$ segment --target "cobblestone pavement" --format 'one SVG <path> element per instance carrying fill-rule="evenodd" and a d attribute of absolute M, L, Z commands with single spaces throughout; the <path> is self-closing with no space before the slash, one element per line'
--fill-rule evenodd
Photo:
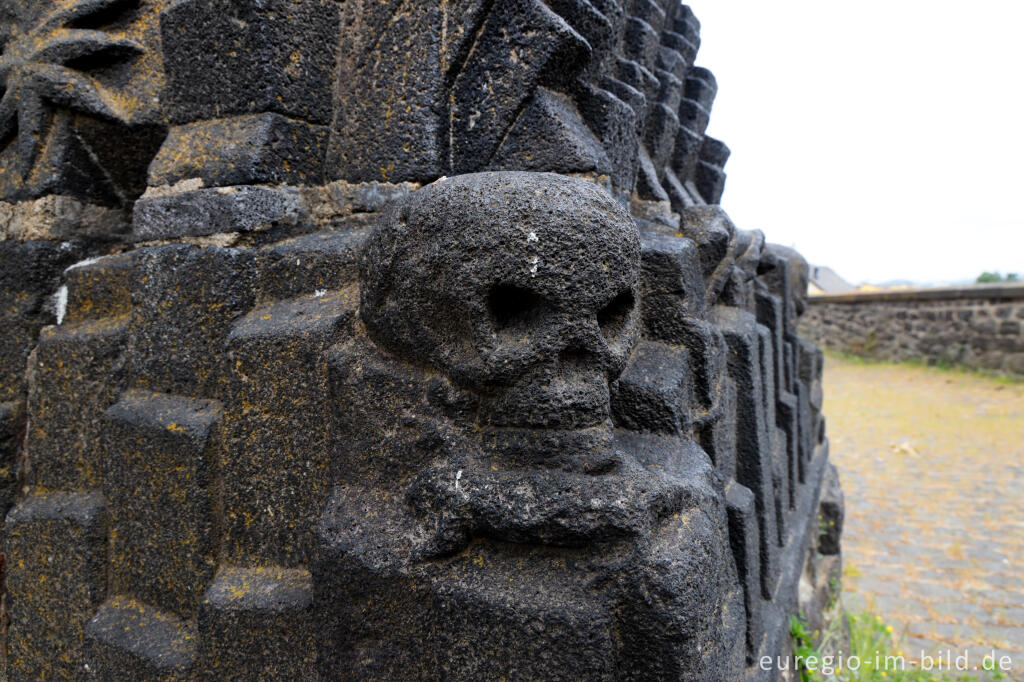
<path fill-rule="evenodd" d="M 825 410 L 833 460 L 839 469 L 846 498 L 846 523 L 843 538 L 845 603 L 854 609 L 868 605 L 891 624 L 907 659 L 917 659 L 923 652 L 968 650 L 972 664 L 994 648 L 997 656 L 1010 655 L 1014 665 L 1009 679 L 1024 679 L 1024 383 L 1008 383 L 970 374 L 911 366 L 860 363 L 829 355 L 825 370 Z"/>

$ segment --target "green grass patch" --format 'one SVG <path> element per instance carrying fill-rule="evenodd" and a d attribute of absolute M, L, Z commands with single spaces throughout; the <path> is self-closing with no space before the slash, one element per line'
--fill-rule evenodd
<path fill-rule="evenodd" d="M 801 682 L 844 682 L 849 681 L 868 682 L 977 682 L 978 677 L 954 670 L 956 653 L 953 653 L 954 662 L 933 658 L 931 669 L 921 669 L 920 663 L 913 663 L 899 645 L 900 640 L 882 618 L 867 611 L 856 614 L 848 614 L 837 609 L 823 633 L 811 632 L 807 622 L 793 615 L 790 622 L 790 632 L 793 642 L 794 658 L 791 664 L 792 669 L 798 671 Z M 987 672 L 987 677 L 980 678 L 994 681 L 1007 680 L 1007 674 L 998 670 L 996 661 L 986 658 L 981 661 L 966 661 L 973 669 L 975 665 Z M 849 639 L 843 650 L 846 633 Z M 849 631 L 844 633 L 844 622 Z"/>

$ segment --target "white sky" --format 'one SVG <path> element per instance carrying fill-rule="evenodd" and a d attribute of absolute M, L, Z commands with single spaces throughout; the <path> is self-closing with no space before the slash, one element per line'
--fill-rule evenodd
<path fill-rule="evenodd" d="M 830 266 L 852 283 L 905 279 L 926 283 L 972 279 L 985 270 L 1024 272 L 1024 3 L 1019 0 L 865 0 L 855 3 L 830 0 L 688 0 L 702 25 L 702 46 L 696 62 L 713 70 L 720 85 L 708 132 L 732 148 L 723 206 L 740 229 L 763 229 L 769 241 L 797 247 L 811 263 Z"/>

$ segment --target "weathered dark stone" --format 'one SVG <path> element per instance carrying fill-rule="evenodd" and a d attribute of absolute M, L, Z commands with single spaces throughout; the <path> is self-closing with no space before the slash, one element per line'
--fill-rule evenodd
<path fill-rule="evenodd" d="M 195 615 L 203 589 L 215 571 L 218 533 L 215 504 L 217 461 L 223 412 L 219 403 L 143 391 L 129 391 L 104 414 L 103 492 L 110 505 L 109 523 L 112 528 L 110 586 L 112 593 L 132 596 L 144 605 L 185 619 Z M 173 505 L 177 511 L 168 518 L 167 509 Z"/>
<path fill-rule="evenodd" d="M 200 178 L 206 186 L 217 187 L 250 184 L 314 184 L 321 179 L 327 136 L 325 128 L 272 113 L 262 113 L 205 121 L 172 127 L 165 142 L 148 168 L 148 181 L 151 186 L 172 185 L 182 180 Z"/>
<path fill-rule="evenodd" d="M 312 607 L 312 583 L 308 570 L 271 567 L 244 569 L 230 567 L 221 571 L 204 596 L 198 619 L 200 664 L 208 676 L 215 678 L 257 679 L 266 677 L 298 679 L 314 679 L 316 658 L 315 637 L 318 627 Z"/>
<path fill-rule="evenodd" d="M 10 634 L 8 656 L 8 674 L 17 679 L 37 679 L 52 675 L 63 675 L 72 678 L 80 672 L 82 664 L 81 642 L 86 621 L 103 599 L 107 561 L 107 536 L 105 503 L 100 493 L 45 493 L 30 496 L 13 509 L 6 519 L 6 556 L 16 558 L 7 565 L 6 585 L 9 594 L 18 596 L 9 601 Z M 54 656 L 54 652 L 65 652 L 63 656 Z"/>
<path fill-rule="evenodd" d="M 412 678 L 764 680 L 756 661 L 787 652 L 789 617 L 797 607 L 823 610 L 838 553 L 842 501 L 831 478 L 820 493 L 829 454 L 821 408 L 823 355 L 795 332 L 805 305 L 808 267 L 798 254 L 735 227 L 719 206 L 728 148 L 705 134 L 717 85 L 709 71 L 694 66 L 701 28 L 689 9 L 672 0 L 383 0 L 41 0 L 0 0 L 0 505 L 6 510 L 8 671 L 12 679 L 94 676 L 101 679 Z M 1001 332 L 962 351 L 982 363 L 1013 362 L 1019 327 L 1009 305 L 974 305 L 971 321 Z M 900 322 L 914 328 L 966 322 L 938 307 Z M 833 523 L 819 539 L 817 513 Z M 928 347 L 951 343 L 944 330 Z"/>
<path fill-rule="evenodd" d="M 145 197 L 136 202 L 131 236 L 137 241 L 153 241 L 222 233 L 260 231 L 283 227 L 288 230 L 307 221 L 306 208 L 295 188 L 275 188 L 243 185 L 239 187 L 223 187 L 202 189 Z"/>
<path fill-rule="evenodd" d="M 167 81 L 165 98 L 168 118 L 178 124 L 239 114 L 273 112 L 314 123 L 325 124 L 331 120 L 331 72 L 334 67 L 334 54 L 341 26 L 338 5 L 331 0 L 182 0 L 168 6 L 160 16 L 160 31 Z"/>

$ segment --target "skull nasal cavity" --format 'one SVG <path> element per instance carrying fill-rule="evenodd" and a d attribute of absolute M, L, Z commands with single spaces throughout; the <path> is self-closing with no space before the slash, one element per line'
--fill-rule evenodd
<path fill-rule="evenodd" d="M 618 333 L 624 325 L 635 304 L 635 299 L 631 290 L 625 290 L 620 293 L 598 312 L 597 317 L 602 333 L 606 335 Z"/>
<path fill-rule="evenodd" d="M 543 299 L 537 294 L 525 288 L 513 284 L 501 283 L 493 286 L 490 291 L 488 298 L 489 309 L 495 325 L 498 330 L 528 326 L 538 318 L 543 308 Z"/>

